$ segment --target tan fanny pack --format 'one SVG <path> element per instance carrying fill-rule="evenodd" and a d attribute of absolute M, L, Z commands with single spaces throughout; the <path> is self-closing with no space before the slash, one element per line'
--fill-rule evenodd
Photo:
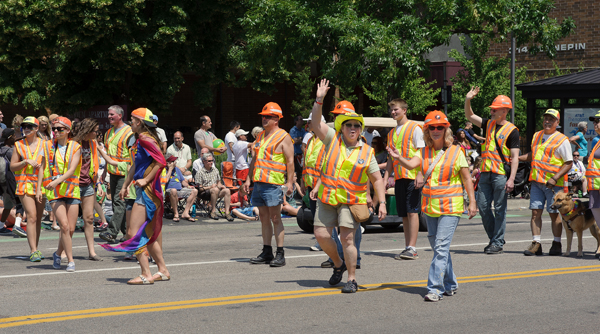
<path fill-rule="evenodd" d="M 370 217 L 371 214 L 366 204 L 355 204 L 351 205 L 348 205 L 350 210 L 353 217 L 356 222 L 361 223 L 367 221 Z"/>

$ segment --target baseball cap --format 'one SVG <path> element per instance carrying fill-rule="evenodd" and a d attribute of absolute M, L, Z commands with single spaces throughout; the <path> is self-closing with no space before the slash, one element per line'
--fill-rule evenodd
<path fill-rule="evenodd" d="M 157 115 L 153 115 L 152 118 L 153 121 L 157 121 L 158 123 L 158 116 Z"/>
<path fill-rule="evenodd" d="M 550 115 L 554 117 L 559 120 L 560 120 L 560 114 L 558 110 L 554 109 L 547 109 L 544 115 Z"/>
<path fill-rule="evenodd" d="M 247 135 L 249 132 L 242 129 L 238 129 L 235 133 L 235 136 L 236 138 L 242 135 Z"/>
<path fill-rule="evenodd" d="M 597 119 L 600 119 L 600 109 L 599 112 L 598 110 L 594 116 L 590 116 L 589 119 L 591 121 L 593 121 Z"/>
<path fill-rule="evenodd" d="M 72 127 L 72 121 L 65 117 L 63 117 L 62 116 L 57 118 L 51 123 L 54 124 L 59 123 L 63 125 L 69 129 L 73 128 Z"/>
<path fill-rule="evenodd" d="M 166 162 L 170 163 L 171 162 L 175 162 L 177 159 L 177 157 L 173 156 L 169 156 L 166 160 Z"/>
<path fill-rule="evenodd" d="M 135 117 L 143 121 L 148 127 L 155 128 L 156 126 L 153 121 L 153 113 L 147 108 L 137 108 L 139 109 L 135 109 L 132 113 L 132 117 Z"/>
<path fill-rule="evenodd" d="M 3 143 L 14 135 L 15 133 L 14 129 L 10 128 L 5 128 L 7 129 L 2 130 L 2 133 L 0 137 L 0 143 Z"/>
<path fill-rule="evenodd" d="M 36 118 L 32 116 L 27 116 L 29 117 L 24 118 L 22 122 L 22 124 L 31 124 L 37 126 L 39 126 L 39 122 Z"/>
<path fill-rule="evenodd" d="M 309 115 L 309 117 L 305 119 L 302 120 L 306 121 L 312 121 L 313 116 L 312 111 Z M 323 115 L 321 117 L 321 121 L 322 123 L 326 123 L 326 121 Z"/>

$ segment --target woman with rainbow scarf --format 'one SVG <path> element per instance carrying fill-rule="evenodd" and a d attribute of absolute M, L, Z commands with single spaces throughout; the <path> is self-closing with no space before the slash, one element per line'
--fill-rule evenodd
<path fill-rule="evenodd" d="M 136 191 L 136 199 L 132 211 L 130 224 L 127 233 L 127 240 L 116 246 L 106 244 L 100 245 L 109 251 L 124 252 L 134 252 L 139 262 L 142 272 L 139 276 L 130 280 L 127 284 L 138 285 L 152 284 L 156 281 L 165 281 L 170 280 L 170 274 L 167 269 L 163 258 L 161 245 L 162 237 L 161 233 L 163 210 L 163 195 L 160 182 L 161 172 L 167 164 L 160 149 L 158 136 L 152 119 L 153 113 L 148 108 L 138 108 L 132 112 L 131 129 L 136 134 L 137 140 L 133 148 L 135 156 L 131 169 L 134 173 L 129 173 L 119 194 L 122 199 L 128 195 L 130 185 L 133 181 Z M 156 262 L 159 271 L 155 274 L 151 275 L 146 248 Z"/>

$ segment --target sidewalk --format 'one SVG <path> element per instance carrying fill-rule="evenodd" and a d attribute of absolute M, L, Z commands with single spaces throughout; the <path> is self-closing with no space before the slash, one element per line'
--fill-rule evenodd
<path fill-rule="evenodd" d="M 531 200 L 527 199 L 516 198 L 514 199 L 508 199 L 507 204 L 507 211 L 530 211 L 529 207 L 530 201 Z"/>

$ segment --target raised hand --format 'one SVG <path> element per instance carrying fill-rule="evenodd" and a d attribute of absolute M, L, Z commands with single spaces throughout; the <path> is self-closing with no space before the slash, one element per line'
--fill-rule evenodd
<path fill-rule="evenodd" d="M 472 87 L 472 89 L 467 93 L 466 98 L 468 100 L 472 99 L 473 98 L 479 93 L 480 89 L 478 86 L 474 86 L 476 87 Z"/>
<path fill-rule="evenodd" d="M 329 80 L 325 79 L 322 79 L 320 83 L 318 83 L 317 87 L 316 98 L 322 102 L 322 100 L 326 95 L 329 89 L 330 89 L 329 84 Z"/>

